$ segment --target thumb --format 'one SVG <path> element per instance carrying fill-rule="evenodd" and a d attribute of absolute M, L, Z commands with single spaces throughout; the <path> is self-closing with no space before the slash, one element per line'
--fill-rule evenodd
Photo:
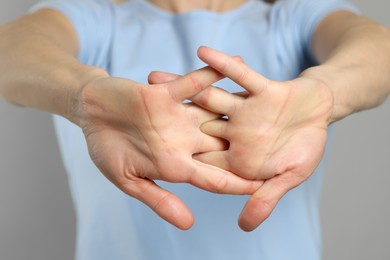
<path fill-rule="evenodd" d="M 255 229 L 269 217 L 279 201 L 288 191 L 297 186 L 302 182 L 297 178 L 293 172 L 286 172 L 266 180 L 263 184 L 248 200 L 241 213 L 239 218 L 238 223 L 241 229 L 245 231 L 252 231 Z"/>

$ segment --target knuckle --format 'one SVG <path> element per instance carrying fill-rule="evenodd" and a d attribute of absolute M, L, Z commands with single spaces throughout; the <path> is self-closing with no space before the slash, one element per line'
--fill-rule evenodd
<path fill-rule="evenodd" d="M 210 97 L 212 93 L 211 94 L 211 89 L 206 89 L 204 90 L 196 96 L 196 104 L 198 104 L 200 106 L 207 107 L 209 103 Z"/>
<path fill-rule="evenodd" d="M 121 181 L 117 181 L 116 185 L 120 190 L 126 194 L 131 196 L 136 199 L 140 199 L 141 196 L 139 196 L 147 191 L 148 186 L 143 185 L 139 185 L 139 180 L 125 180 Z"/>
<path fill-rule="evenodd" d="M 267 197 L 263 197 L 259 202 L 259 208 L 262 210 L 264 218 L 268 218 L 273 210 L 275 205 L 272 199 Z"/>
<path fill-rule="evenodd" d="M 193 76 L 195 75 L 188 75 L 188 78 L 191 83 L 190 83 L 193 88 L 198 91 L 201 91 L 203 89 L 203 85 L 201 83 L 198 79 Z"/>
<path fill-rule="evenodd" d="M 163 209 L 164 205 L 165 205 L 169 202 L 171 195 L 172 194 L 167 193 L 165 194 L 160 198 L 159 199 L 153 206 L 152 204 L 152 208 L 155 212 L 159 212 L 162 207 Z"/>
<path fill-rule="evenodd" d="M 237 78 L 234 80 L 240 85 L 244 85 L 244 84 L 247 80 L 247 79 L 249 76 L 250 72 L 248 68 L 246 68 L 242 71 L 241 71 Z"/>
<path fill-rule="evenodd" d="M 217 194 L 218 193 L 223 193 L 227 192 L 228 184 L 228 180 L 226 175 L 222 175 L 224 176 L 221 176 L 217 182 L 215 183 L 214 188 Z"/>

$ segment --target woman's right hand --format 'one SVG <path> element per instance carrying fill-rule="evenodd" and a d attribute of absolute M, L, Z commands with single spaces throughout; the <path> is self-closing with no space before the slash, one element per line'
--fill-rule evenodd
<path fill-rule="evenodd" d="M 146 204 L 164 219 L 181 229 L 189 229 L 193 223 L 193 217 L 190 211 L 177 196 L 159 187 L 153 180 L 161 180 L 171 182 L 186 182 L 205 190 L 218 193 L 241 194 L 251 194 L 261 185 L 261 181 L 252 181 L 246 180 L 222 169 L 192 159 L 192 154 L 226 149 L 226 143 L 220 139 L 206 135 L 200 131 L 200 125 L 219 116 L 201 109 L 193 105 L 183 104 L 183 100 L 190 98 L 220 79 L 222 77 L 206 67 L 178 79 L 167 83 L 154 85 L 146 85 L 134 82 L 126 79 L 107 77 L 98 78 L 85 85 L 79 95 L 77 110 L 78 123 L 84 132 L 91 158 L 104 175 L 120 189 L 124 192 Z"/>

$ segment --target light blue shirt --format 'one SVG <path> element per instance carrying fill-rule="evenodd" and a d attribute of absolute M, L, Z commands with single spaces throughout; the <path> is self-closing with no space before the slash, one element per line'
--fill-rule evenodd
<path fill-rule="evenodd" d="M 159 183 L 164 187 L 178 195 L 195 214 L 195 225 L 188 231 L 181 231 L 162 220 L 143 204 L 121 192 L 103 176 L 90 160 L 82 132 L 78 127 L 59 117 L 54 118 L 63 159 L 69 176 L 69 182 L 77 216 L 77 236 L 76 259 L 81 260 L 145 260 L 256 260 L 315 260 L 321 258 L 321 239 L 318 207 L 323 169 L 322 163 L 310 179 L 289 193 L 281 200 L 269 219 L 253 232 L 246 233 L 237 228 L 237 218 L 248 197 L 212 194 L 192 187 L 186 184 Z M 150 71 L 157 70 L 183 74 L 205 65 L 196 56 L 197 48 L 202 45 L 210 46 L 231 55 L 240 55 L 248 65 L 266 77 L 276 80 L 286 80 L 294 78 L 304 69 L 315 64 L 310 47 L 313 30 L 326 15 L 341 9 L 356 11 L 349 3 L 339 0 L 279 0 L 273 6 L 262 1 L 250 0 L 235 10 L 220 14 L 202 10 L 177 15 L 166 12 L 143 0 L 134 0 L 118 5 L 102 0 L 57 0 L 38 4 L 32 10 L 48 7 L 61 11 L 69 18 L 77 31 L 80 42 L 79 60 L 83 63 L 102 67 L 113 76 L 126 78 L 145 83 Z M 238 86 L 224 79 L 219 86 L 233 92 L 241 90 Z"/>

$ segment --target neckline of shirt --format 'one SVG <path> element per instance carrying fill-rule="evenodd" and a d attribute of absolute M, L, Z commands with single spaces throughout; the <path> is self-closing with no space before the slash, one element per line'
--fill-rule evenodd
<path fill-rule="evenodd" d="M 146 0 L 132 0 L 128 2 L 131 3 L 136 4 L 139 6 L 158 16 L 169 19 L 179 18 L 184 19 L 208 16 L 214 18 L 226 18 L 235 17 L 240 14 L 245 12 L 246 10 L 250 10 L 256 2 L 260 2 L 257 0 L 248 0 L 244 3 L 236 8 L 229 11 L 223 12 L 215 12 L 208 10 L 195 10 L 183 13 L 173 13 L 160 8 Z"/>

